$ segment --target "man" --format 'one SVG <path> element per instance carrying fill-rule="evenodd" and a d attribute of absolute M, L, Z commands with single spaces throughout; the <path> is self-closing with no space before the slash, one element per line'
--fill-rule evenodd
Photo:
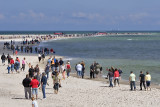
<path fill-rule="evenodd" d="M 77 63 L 76 69 L 77 67 L 78 77 L 80 77 L 82 76 L 82 66 L 80 62 L 78 65 Z"/>
<path fill-rule="evenodd" d="M 44 72 L 42 74 L 41 83 L 43 96 L 44 100 L 46 97 L 45 90 L 47 82 L 47 79 Z"/>
<path fill-rule="evenodd" d="M 36 96 L 36 101 L 38 98 L 38 87 L 39 83 L 37 79 L 36 80 L 36 76 L 34 76 L 34 78 L 32 80 L 30 84 L 32 87 L 32 94 L 33 98 L 35 94 Z"/>
<path fill-rule="evenodd" d="M 64 60 L 63 62 L 62 58 L 60 58 L 59 63 L 59 70 L 61 74 L 63 71 L 62 65 L 64 64 Z"/>
<path fill-rule="evenodd" d="M 3 56 L 2 54 L 1 58 L 3 66 L 5 65 L 5 61 L 6 57 L 3 52 Z"/>
<path fill-rule="evenodd" d="M 31 79 L 34 75 L 34 71 L 33 64 L 30 69 L 29 67 L 29 76 Z"/>
<path fill-rule="evenodd" d="M 81 73 L 83 79 L 84 77 L 85 69 L 85 65 L 84 61 L 81 62 L 82 68 L 82 75 Z"/>
<path fill-rule="evenodd" d="M 119 73 L 117 69 L 115 69 L 114 76 L 114 86 L 116 86 L 116 80 L 117 82 L 119 87 Z"/>
<path fill-rule="evenodd" d="M 107 76 L 107 79 L 109 76 L 110 85 L 108 86 L 113 88 L 112 79 L 113 81 L 114 74 L 111 70 L 110 68 Z"/>
<path fill-rule="evenodd" d="M 143 85 L 145 90 L 146 90 L 145 81 L 145 76 L 141 70 L 140 72 L 139 78 L 140 82 L 140 90 L 142 90 L 142 83 Z"/>
<path fill-rule="evenodd" d="M 8 53 L 7 60 L 8 58 L 8 64 L 10 64 L 11 57 Z"/>
<path fill-rule="evenodd" d="M 135 79 L 136 81 L 136 76 L 133 72 L 132 70 L 130 73 L 129 79 L 130 85 L 131 90 L 130 88 L 131 92 L 133 90 L 133 86 L 135 91 L 136 90 Z"/>
<path fill-rule="evenodd" d="M 29 78 L 29 75 L 27 73 L 26 78 L 22 81 L 23 87 L 24 85 L 25 94 L 25 98 L 28 99 L 28 93 L 29 95 L 29 99 L 31 99 L 31 89 L 30 85 L 31 81 Z"/>
<path fill-rule="evenodd" d="M 121 75 L 123 72 L 120 68 L 118 69 L 119 75 L 120 80 L 121 79 Z"/>
<path fill-rule="evenodd" d="M 94 75 L 94 65 L 93 63 L 90 67 L 90 79 L 95 78 Z"/>

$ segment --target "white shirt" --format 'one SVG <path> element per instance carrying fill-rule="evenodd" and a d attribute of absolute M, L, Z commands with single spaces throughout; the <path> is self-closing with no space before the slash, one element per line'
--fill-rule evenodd
<path fill-rule="evenodd" d="M 36 100 L 32 101 L 32 104 L 35 106 L 33 107 L 38 107 L 38 104 Z"/>
<path fill-rule="evenodd" d="M 41 57 L 40 53 L 39 55 L 38 53 L 38 57 Z"/>
<path fill-rule="evenodd" d="M 83 65 L 79 64 L 76 66 L 77 70 L 78 71 L 82 71 L 82 66 Z"/>

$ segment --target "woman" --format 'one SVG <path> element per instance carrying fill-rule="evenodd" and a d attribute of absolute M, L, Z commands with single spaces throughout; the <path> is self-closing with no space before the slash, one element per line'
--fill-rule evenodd
<path fill-rule="evenodd" d="M 146 71 L 145 81 L 146 79 L 147 90 L 147 92 L 149 87 L 150 89 L 151 90 L 150 84 L 151 80 L 151 76 L 148 71 L 147 73 Z"/>

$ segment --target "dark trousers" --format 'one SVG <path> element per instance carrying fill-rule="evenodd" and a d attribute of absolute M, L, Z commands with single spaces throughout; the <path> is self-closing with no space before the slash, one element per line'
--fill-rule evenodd
<path fill-rule="evenodd" d="M 96 78 L 94 76 L 94 72 L 90 72 L 90 78 Z"/>
<path fill-rule="evenodd" d="M 134 90 L 136 90 L 136 88 L 135 81 L 130 81 L 130 86 L 132 91 L 134 86 Z"/>
<path fill-rule="evenodd" d="M 116 80 L 119 86 L 119 78 L 115 78 L 114 81 L 114 86 L 116 86 Z"/>
<path fill-rule="evenodd" d="M 146 89 L 145 82 L 146 81 L 140 81 L 140 90 L 142 90 L 142 83 L 144 87 L 144 89 Z"/>
<path fill-rule="evenodd" d="M 59 83 L 55 83 L 54 86 L 54 90 L 57 90 L 58 92 L 59 87 Z"/>
<path fill-rule="evenodd" d="M 82 78 L 84 78 L 84 71 L 82 71 L 81 74 Z"/>

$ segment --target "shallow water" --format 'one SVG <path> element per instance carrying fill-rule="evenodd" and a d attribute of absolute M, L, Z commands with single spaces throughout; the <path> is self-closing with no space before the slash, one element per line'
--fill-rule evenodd
<path fill-rule="evenodd" d="M 57 40 L 50 41 L 41 43 L 41 46 L 52 48 L 55 50 L 57 55 L 60 55 L 65 56 L 71 58 L 71 63 L 73 67 L 71 68 L 74 68 L 75 64 L 79 62 L 80 61 L 84 60 L 86 64 L 86 73 L 89 74 L 89 67 L 93 61 L 96 61 L 102 65 L 103 69 L 103 74 L 106 75 L 106 66 L 109 67 L 113 66 L 117 68 L 121 68 L 124 72 L 122 77 L 128 80 L 128 77 L 131 70 L 134 71 L 137 76 L 137 80 L 138 79 L 139 73 L 141 70 L 145 72 L 148 71 L 151 73 L 152 77 L 152 81 L 156 83 L 160 83 L 160 78 L 159 80 L 160 74 L 160 54 L 159 56 L 160 50 L 160 36 L 158 32 L 157 34 L 149 35 L 122 35 L 118 36 L 116 35 L 100 37 L 75 38 L 71 39 Z"/>

